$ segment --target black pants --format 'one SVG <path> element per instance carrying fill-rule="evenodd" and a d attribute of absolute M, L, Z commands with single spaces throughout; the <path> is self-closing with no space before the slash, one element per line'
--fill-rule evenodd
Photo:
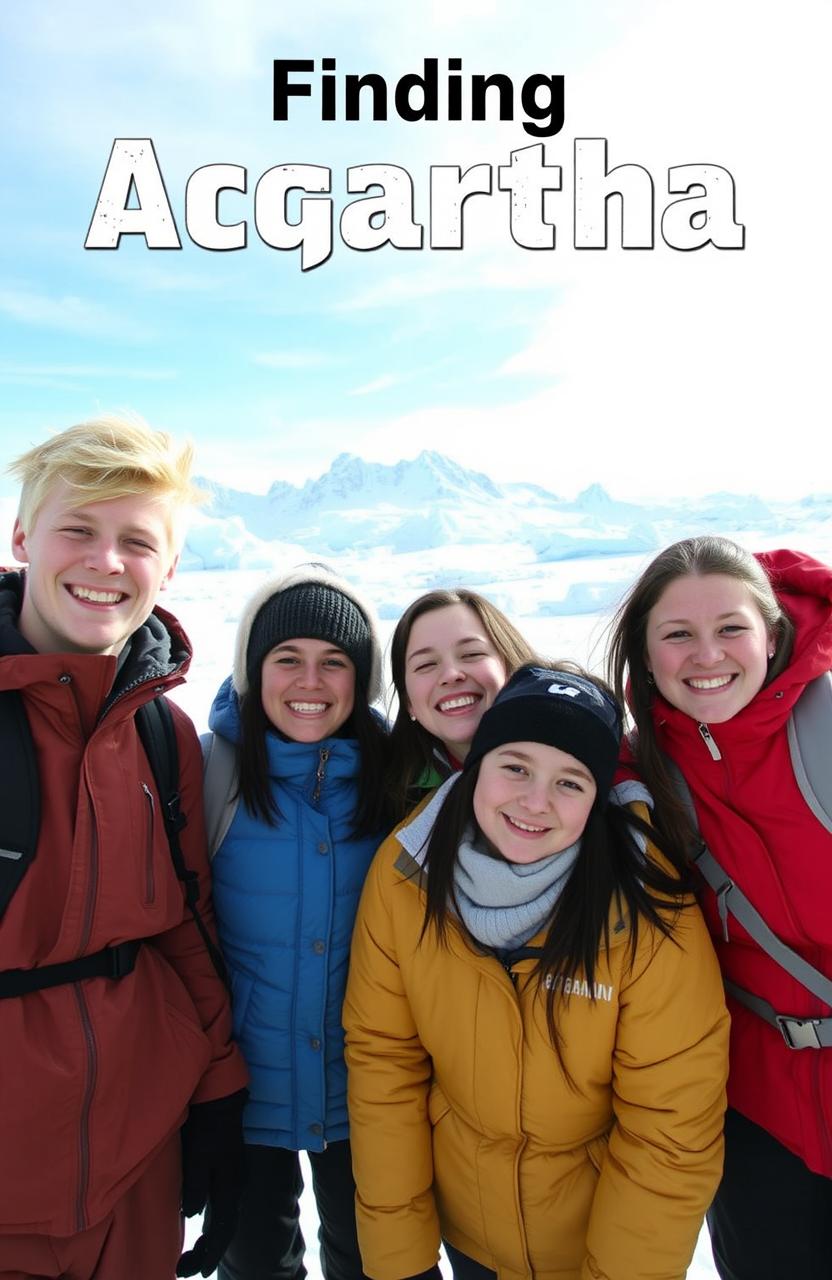
<path fill-rule="evenodd" d="M 726 1149 L 723 1179 L 707 1217 L 716 1269 L 722 1280 L 830 1280 L 832 1276 L 832 1180 L 809 1171 L 804 1163 L 762 1129 L 729 1108 L 725 1130 Z"/>
<path fill-rule="evenodd" d="M 217 1271 L 218 1280 L 303 1280 L 307 1273 L 303 1261 L 305 1245 L 300 1226 L 299 1202 L 303 1184 L 298 1153 L 284 1148 L 247 1145 L 247 1176 L 237 1231 Z M 321 1267 L 325 1280 L 364 1280 L 356 1233 L 354 1203 L 355 1186 L 352 1175 L 350 1145 L 347 1140 L 330 1144 L 322 1153 L 308 1152 L 320 1225 L 319 1232 Z"/>

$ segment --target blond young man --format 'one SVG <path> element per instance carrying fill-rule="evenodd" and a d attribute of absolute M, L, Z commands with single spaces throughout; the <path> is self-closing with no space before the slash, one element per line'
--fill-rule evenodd
<path fill-rule="evenodd" d="M 163 825 L 158 791 L 134 721 L 138 707 L 182 682 L 190 660 L 190 646 L 177 621 L 155 603 L 176 569 L 184 509 L 195 496 L 190 480 L 191 452 L 137 421 L 104 418 L 70 428 L 18 458 L 11 468 L 23 484 L 11 548 L 26 570 L 0 574 L 0 698 L 20 699 L 31 733 L 40 785 L 40 827 L 35 853 L 0 917 L 0 1280 L 70 1277 L 74 1280 L 158 1280 L 213 1271 L 234 1227 L 242 1154 L 240 1121 L 247 1075 L 231 1035 L 228 995 L 184 900 Z M 174 705 L 185 863 L 199 875 L 202 918 L 213 932 L 201 797 L 201 754 L 192 725 Z M 207 1204 L 203 1234 L 194 1249 L 181 1257 L 183 1211 L 195 1213 Z"/>

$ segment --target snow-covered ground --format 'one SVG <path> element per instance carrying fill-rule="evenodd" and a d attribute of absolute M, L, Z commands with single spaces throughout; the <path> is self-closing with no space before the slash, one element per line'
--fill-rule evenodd
<path fill-rule="evenodd" d="M 301 1202 L 301 1223 L 306 1245 L 305 1265 L 311 1280 L 322 1280 L 317 1235 L 317 1220 L 315 1212 L 314 1200 L 310 1191 L 306 1189 Z M 717 1273 L 713 1263 L 707 1229 L 703 1226 L 692 1261 L 687 1273 L 688 1280 L 715 1280 Z M 186 1225 L 186 1247 L 190 1246 L 199 1234 L 199 1219 L 191 1219 Z M 451 1270 L 444 1256 L 441 1265 L 445 1280 L 451 1280 Z M 307 1188 L 311 1188 L 311 1175 L 304 1161 L 304 1181 Z"/>

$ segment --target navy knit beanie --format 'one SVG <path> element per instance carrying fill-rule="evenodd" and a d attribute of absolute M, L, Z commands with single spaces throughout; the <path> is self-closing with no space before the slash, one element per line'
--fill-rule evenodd
<path fill-rule="evenodd" d="M 509 742 L 536 742 L 555 747 L 573 756 L 586 766 L 594 778 L 597 789 L 597 804 L 605 805 L 611 788 L 618 759 L 622 730 L 621 709 L 613 697 L 585 676 L 528 664 L 515 672 L 481 719 L 464 764 L 466 771 L 489 752 Z"/>

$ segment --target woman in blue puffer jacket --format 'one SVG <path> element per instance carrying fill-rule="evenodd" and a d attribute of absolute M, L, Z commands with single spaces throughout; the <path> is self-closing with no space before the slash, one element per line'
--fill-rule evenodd
<path fill-rule="evenodd" d="M 375 849 L 390 827 L 380 783 L 387 733 L 371 705 L 380 693 L 380 649 L 372 612 L 349 585 L 321 565 L 308 565 L 265 584 L 246 605 L 238 631 L 233 675 L 221 686 L 212 708 L 206 750 L 206 812 L 213 859 L 213 890 L 219 933 L 232 984 L 234 1032 L 250 1070 L 250 1096 L 244 1119 L 249 1174 L 236 1234 L 218 1270 L 220 1280 L 302 1279 L 304 1243 L 299 1222 L 300 1171 L 298 1151 L 308 1151 L 319 1215 L 322 1261 L 327 1280 L 360 1280 L 362 1270 L 355 1229 L 341 1013 L 353 926 L 364 878 Z"/>

